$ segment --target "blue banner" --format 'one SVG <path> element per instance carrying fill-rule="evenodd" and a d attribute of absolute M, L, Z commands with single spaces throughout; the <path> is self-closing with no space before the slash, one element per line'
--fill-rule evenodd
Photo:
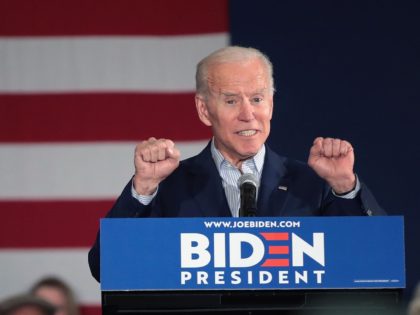
<path fill-rule="evenodd" d="M 140 290 L 232 290 L 265 289 L 337 289 L 360 288 L 405 288 L 404 234 L 403 217 L 397 216 L 379 217 L 310 217 L 288 218 L 169 218 L 101 219 L 101 289 L 105 291 Z"/>

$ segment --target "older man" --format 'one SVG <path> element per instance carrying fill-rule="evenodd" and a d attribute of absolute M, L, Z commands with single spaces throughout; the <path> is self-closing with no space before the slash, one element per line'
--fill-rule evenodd
<path fill-rule="evenodd" d="M 201 121 L 212 129 L 213 138 L 205 149 L 197 156 L 180 162 L 180 154 L 172 140 L 150 138 L 137 146 L 135 152 L 135 173 L 107 217 L 186 217 L 209 216 L 238 216 L 240 197 L 237 181 L 243 173 L 253 173 L 260 181 L 257 205 L 257 216 L 365 215 L 384 214 L 370 193 L 353 172 L 354 154 L 351 144 L 344 140 L 328 138 L 316 138 L 310 151 L 308 164 L 282 157 L 271 151 L 265 143 L 270 131 L 270 123 L 272 116 L 274 87 L 271 63 L 265 55 L 253 48 L 227 47 L 211 54 L 198 63 L 196 77 L 197 88 L 195 100 L 197 112 Z M 99 280 L 99 242 L 97 241 L 89 253 L 89 262 L 93 276 Z"/>

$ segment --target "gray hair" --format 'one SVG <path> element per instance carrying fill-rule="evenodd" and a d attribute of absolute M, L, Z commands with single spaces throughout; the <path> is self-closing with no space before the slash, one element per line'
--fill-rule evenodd
<path fill-rule="evenodd" d="M 255 59 L 259 59 L 266 68 L 268 76 L 270 88 L 270 93 L 274 94 L 275 91 L 273 73 L 273 67 L 271 62 L 267 56 L 257 49 L 249 47 L 249 48 L 238 46 L 228 46 L 212 53 L 203 59 L 197 64 L 196 73 L 196 93 L 204 96 L 208 95 L 208 87 L 207 80 L 209 73 L 209 68 L 214 65 L 226 63 L 247 61 Z"/>

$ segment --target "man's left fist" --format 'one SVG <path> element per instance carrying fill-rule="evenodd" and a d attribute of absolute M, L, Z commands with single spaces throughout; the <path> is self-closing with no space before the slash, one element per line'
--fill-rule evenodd
<path fill-rule="evenodd" d="M 340 139 L 326 138 L 319 137 L 315 139 L 311 148 L 308 160 L 308 165 L 322 178 L 327 181 L 336 194 L 342 194 L 350 191 L 354 189 L 356 185 L 356 177 L 353 171 L 354 161 L 354 153 L 353 148 L 349 142 Z"/>

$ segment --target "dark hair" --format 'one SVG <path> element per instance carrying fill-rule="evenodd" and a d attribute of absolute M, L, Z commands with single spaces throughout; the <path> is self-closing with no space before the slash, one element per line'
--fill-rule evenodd
<path fill-rule="evenodd" d="M 8 315 L 24 307 L 32 307 L 38 309 L 42 314 L 47 315 L 53 315 L 56 311 L 55 307 L 46 301 L 38 297 L 29 294 L 20 295 L 14 296 L 5 300 L 0 303 L 0 315 Z"/>

